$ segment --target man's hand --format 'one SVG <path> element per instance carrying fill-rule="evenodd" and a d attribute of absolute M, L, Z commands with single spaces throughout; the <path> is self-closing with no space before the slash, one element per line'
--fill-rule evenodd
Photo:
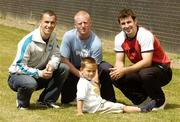
<path fill-rule="evenodd" d="M 125 75 L 124 68 L 120 68 L 114 67 L 116 68 L 112 68 L 108 69 L 110 70 L 110 78 L 113 80 L 118 80 L 118 79 L 123 77 Z"/>
<path fill-rule="evenodd" d="M 79 79 L 81 77 L 83 77 L 83 75 L 81 71 L 78 71 L 79 75 Z"/>
<path fill-rule="evenodd" d="M 99 80 L 94 82 L 97 86 L 99 88 L 99 90 L 101 85 Z"/>
<path fill-rule="evenodd" d="M 48 71 L 45 69 L 43 71 L 43 78 L 46 79 L 50 79 L 52 77 L 53 73 L 54 72 Z"/>
<path fill-rule="evenodd" d="M 54 69 L 51 65 L 48 64 L 44 70 L 43 71 L 43 77 L 44 79 L 48 79 L 52 78 L 53 73 Z"/>
<path fill-rule="evenodd" d="M 46 65 L 46 70 L 50 72 L 53 72 L 54 70 L 54 68 L 49 64 Z"/>

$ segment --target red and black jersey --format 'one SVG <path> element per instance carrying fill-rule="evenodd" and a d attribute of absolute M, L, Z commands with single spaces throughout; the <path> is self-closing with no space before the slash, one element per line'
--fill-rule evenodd
<path fill-rule="evenodd" d="M 118 52 L 124 52 L 132 63 L 136 63 L 141 60 L 142 60 L 142 55 L 140 54 L 147 52 L 153 51 L 153 57 L 152 62 L 155 63 L 166 64 L 170 64 L 170 61 L 167 55 L 162 48 L 159 41 L 157 37 L 153 35 L 150 31 L 142 27 L 139 27 L 138 30 L 136 37 L 133 39 L 129 39 L 127 38 L 125 33 L 122 30 L 117 36 L 116 34 L 115 41 L 115 51 Z"/>

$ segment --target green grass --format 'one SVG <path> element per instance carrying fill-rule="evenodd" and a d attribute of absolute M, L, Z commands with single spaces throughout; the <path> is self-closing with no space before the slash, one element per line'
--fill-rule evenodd
<path fill-rule="evenodd" d="M 76 106 L 71 106 L 63 105 L 61 109 L 55 110 L 57 109 L 41 109 L 35 107 L 35 103 L 41 91 L 34 92 L 32 96 L 30 110 L 21 111 L 17 110 L 15 102 L 16 97 L 16 93 L 11 90 L 8 86 L 7 82 L 8 72 L 8 67 L 12 62 L 15 56 L 16 52 L 17 43 L 22 37 L 29 32 L 22 30 L 10 27 L 0 25 L 0 122 L 12 122 L 10 121 L 17 122 L 51 122 L 62 121 L 71 122 L 69 121 L 78 122 L 96 121 L 109 122 L 115 121 L 130 122 L 176 122 L 180 121 L 180 91 L 179 93 L 180 85 L 180 78 L 179 80 L 180 70 L 178 69 L 173 69 L 173 78 L 170 84 L 164 87 L 163 88 L 165 92 L 167 100 L 167 105 L 164 111 L 152 112 L 143 114 L 141 113 L 136 113 L 126 114 L 128 113 L 120 114 L 84 114 L 86 115 L 78 118 L 75 114 Z M 116 91 L 116 96 L 118 101 L 129 104 L 132 103 L 126 98 L 125 98 L 119 90 L 115 89 Z M 104 59 L 112 64 L 114 63 L 115 59 L 115 54 L 108 52 L 104 52 Z M 56 102 L 60 103 L 60 99 Z"/>

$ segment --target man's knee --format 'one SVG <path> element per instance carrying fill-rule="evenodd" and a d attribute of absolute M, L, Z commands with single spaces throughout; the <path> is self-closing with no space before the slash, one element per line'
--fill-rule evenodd
<path fill-rule="evenodd" d="M 60 66 L 60 68 L 67 72 L 69 72 L 69 66 L 67 64 L 63 63 L 61 63 Z"/>
<path fill-rule="evenodd" d="M 109 73 L 109 68 L 110 68 L 114 67 L 112 65 L 108 63 L 103 61 L 103 63 L 102 61 L 99 65 L 99 71 L 107 73 Z"/>
<path fill-rule="evenodd" d="M 112 68 L 113 66 L 107 62 L 103 61 L 99 64 L 99 67 L 107 69 L 105 68 Z"/>
<path fill-rule="evenodd" d="M 60 72 L 61 73 L 65 76 L 67 77 L 69 73 L 69 66 L 63 63 L 61 63 L 58 68 L 58 69 Z"/>
<path fill-rule="evenodd" d="M 18 88 L 25 88 L 31 90 L 35 90 L 37 86 L 37 82 L 36 81 L 33 77 L 26 75 L 12 75 L 10 79 L 9 80 L 10 83 L 11 81 L 10 85 L 12 89 L 16 91 Z"/>
<path fill-rule="evenodd" d="M 141 70 L 141 71 L 139 71 L 139 75 L 143 83 L 143 81 L 147 81 L 148 80 L 149 81 L 151 79 L 151 80 L 154 79 L 157 74 L 155 74 L 155 72 L 151 71 L 151 69 L 147 68 Z M 157 73 L 157 72 L 156 73 Z"/>

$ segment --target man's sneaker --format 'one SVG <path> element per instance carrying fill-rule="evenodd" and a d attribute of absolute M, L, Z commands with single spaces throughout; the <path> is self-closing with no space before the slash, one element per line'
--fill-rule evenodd
<path fill-rule="evenodd" d="M 56 109 L 60 108 L 60 106 L 55 104 L 56 103 L 47 103 L 48 107 L 52 108 L 56 108 Z"/>
<path fill-rule="evenodd" d="M 140 108 L 141 108 L 147 104 L 152 100 L 150 97 L 147 97 L 141 104 L 137 105 L 134 106 L 136 106 Z"/>
<path fill-rule="evenodd" d="M 156 107 L 151 110 L 154 111 L 163 110 L 166 105 L 166 101 L 165 100 L 164 104 L 159 107 Z"/>
<path fill-rule="evenodd" d="M 20 105 L 19 104 L 17 98 L 16 101 L 16 105 L 19 110 L 26 110 L 29 109 Z"/>
<path fill-rule="evenodd" d="M 29 109 L 24 107 L 20 106 L 16 108 L 20 109 L 18 110 L 27 110 Z"/>
<path fill-rule="evenodd" d="M 141 108 L 141 112 L 147 112 L 152 111 L 153 107 L 154 109 L 156 105 L 156 101 L 155 100 L 151 100 L 150 102 Z"/>
<path fill-rule="evenodd" d="M 36 104 L 37 107 L 46 108 L 56 108 L 57 109 L 61 107 L 59 106 L 54 103 L 50 103 L 38 101 Z"/>
<path fill-rule="evenodd" d="M 43 102 L 39 101 L 36 102 L 36 107 L 43 108 L 48 108 L 47 104 Z"/>
<path fill-rule="evenodd" d="M 17 98 L 16 101 L 16 106 L 18 109 L 19 104 Z"/>

